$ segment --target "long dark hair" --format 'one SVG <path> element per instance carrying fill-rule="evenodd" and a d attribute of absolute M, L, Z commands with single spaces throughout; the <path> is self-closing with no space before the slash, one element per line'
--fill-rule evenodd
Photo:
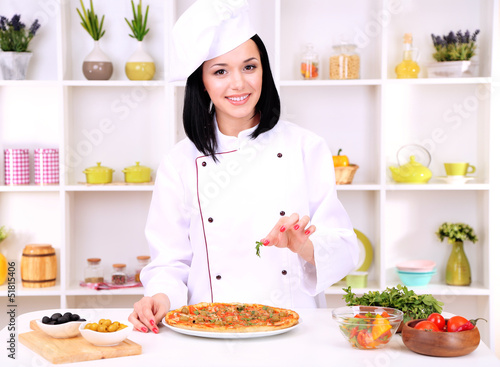
<path fill-rule="evenodd" d="M 210 107 L 211 102 L 210 98 L 204 87 L 202 76 L 202 64 L 188 78 L 186 83 L 183 113 L 183 123 L 185 132 L 187 136 L 194 144 L 199 151 L 208 156 L 209 154 L 216 161 L 217 146 L 216 133 L 214 122 L 215 107 Z M 260 112 L 260 122 L 258 126 L 252 134 L 252 138 L 256 138 L 262 133 L 272 129 L 278 121 L 280 116 L 280 101 L 278 92 L 275 85 L 271 70 L 268 54 L 264 44 L 258 35 L 254 35 L 251 39 L 255 42 L 259 50 L 263 70 L 262 81 L 262 89 L 260 98 L 256 105 L 255 112 L 256 114 Z"/>

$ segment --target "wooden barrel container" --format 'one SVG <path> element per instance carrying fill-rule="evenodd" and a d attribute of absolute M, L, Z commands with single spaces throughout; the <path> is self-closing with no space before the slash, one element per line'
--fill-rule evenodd
<path fill-rule="evenodd" d="M 26 245 L 22 253 L 21 266 L 21 277 L 23 286 L 29 288 L 39 288 L 55 286 L 56 282 L 57 268 L 57 261 L 54 248 L 50 245 L 44 245 Z"/>

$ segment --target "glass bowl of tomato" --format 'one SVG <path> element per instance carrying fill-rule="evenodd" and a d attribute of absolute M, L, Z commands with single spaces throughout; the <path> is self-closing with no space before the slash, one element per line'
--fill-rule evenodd
<path fill-rule="evenodd" d="M 369 306 L 347 306 L 338 308 L 332 310 L 332 316 L 339 326 L 341 333 L 351 346 L 358 349 L 378 349 L 384 347 L 391 339 L 396 332 L 403 319 L 403 312 L 397 309 L 385 307 Z"/>

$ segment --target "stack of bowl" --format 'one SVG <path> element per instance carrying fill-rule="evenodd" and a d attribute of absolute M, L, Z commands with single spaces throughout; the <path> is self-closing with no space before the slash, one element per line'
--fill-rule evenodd
<path fill-rule="evenodd" d="M 430 281 L 432 277 L 436 272 L 436 262 L 429 260 L 412 260 L 408 261 L 402 262 L 396 265 L 398 275 L 403 284 L 407 286 L 426 286 Z"/>

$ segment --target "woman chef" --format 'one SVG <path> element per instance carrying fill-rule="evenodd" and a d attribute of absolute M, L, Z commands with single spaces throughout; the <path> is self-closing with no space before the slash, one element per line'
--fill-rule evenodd
<path fill-rule="evenodd" d="M 168 310 L 200 302 L 249 302 L 292 308 L 322 307 L 326 305 L 323 291 L 351 271 L 358 262 L 357 240 L 349 219 L 336 194 L 334 171 L 330 152 L 323 139 L 300 127 L 279 119 L 280 103 L 271 73 L 267 52 L 261 40 L 250 27 L 246 0 L 199 0 L 180 17 L 173 30 L 173 53 L 171 79 L 187 78 L 183 116 L 187 138 L 178 143 L 163 160 L 158 170 L 146 230 L 152 261 L 140 274 L 145 288 L 145 297 L 135 304 L 129 319 L 137 330 L 158 332 L 157 326 Z M 256 241 L 264 242 L 257 256 Z"/>

